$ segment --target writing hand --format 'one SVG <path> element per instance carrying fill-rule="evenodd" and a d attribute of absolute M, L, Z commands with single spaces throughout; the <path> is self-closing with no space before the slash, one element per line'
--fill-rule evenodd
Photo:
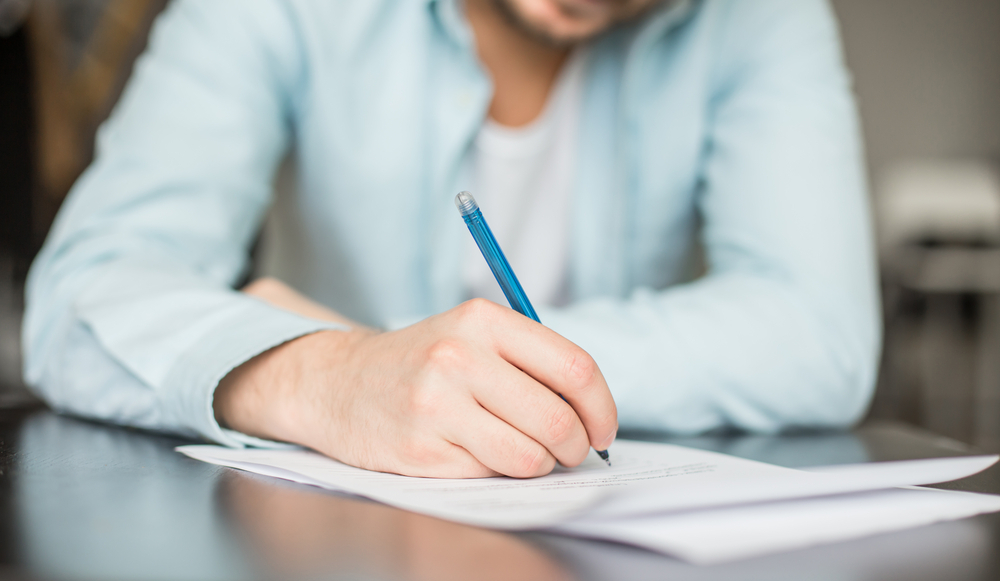
<path fill-rule="evenodd" d="M 252 359 L 229 374 L 216 390 L 215 414 L 230 427 L 254 435 L 302 444 L 349 464 L 374 470 L 429 477 L 480 477 L 498 474 L 528 478 L 549 473 L 557 461 L 568 466 L 578 465 L 592 447 L 603 451 L 613 441 L 617 428 L 617 412 L 607 384 L 593 359 L 583 350 L 551 330 L 507 308 L 478 298 L 399 331 L 380 333 L 362 327 L 349 331 L 324 331 L 296 339 Z"/>

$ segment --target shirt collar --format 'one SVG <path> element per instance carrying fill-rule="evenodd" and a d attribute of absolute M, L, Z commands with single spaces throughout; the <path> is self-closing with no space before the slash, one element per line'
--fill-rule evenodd
<path fill-rule="evenodd" d="M 472 31 L 465 18 L 461 4 L 461 0 L 424 0 L 431 15 L 447 37 L 459 45 L 468 47 L 473 45 L 474 40 Z"/>
<path fill-rule="evenodd" d="M 641 22 L 638 27 L 642 36 L 652 39 L 657 39 L 665 35 L 677 24 L 690 14 L 694 6 L 699 0 L 668 0 L 658 7 Z"/>

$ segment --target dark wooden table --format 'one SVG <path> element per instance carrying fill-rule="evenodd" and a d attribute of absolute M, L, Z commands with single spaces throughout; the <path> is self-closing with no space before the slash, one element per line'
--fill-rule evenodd
<path fill-rule="evenodd" d="M 0 410 L 0 579 L 73 579 L 132 580 L 215 579 L 536 580 L 796 580 L 872 581 L 877 580 L 1000 580 L 1000 515 L 990 515 L 710 567 L 695 567 L 655 553 L 616 544 L 579 540 L 544 534 L 509 534 L 459 525 L 312 488 L 200 463 L 172 451 L 184 440 L 83 421 L 39 409 Z M 630 435 L 704 448 L 792 467 L 969 454 L 964 446 L 903 425 L 885 424 L 863 427 L 851 433 L 805 433 L 772 437 L 731 435 L 693 438 L 663 438 L 651 433 Z M 1000 468 L 996 468 L 946 487 L 1000 494 Z"/>

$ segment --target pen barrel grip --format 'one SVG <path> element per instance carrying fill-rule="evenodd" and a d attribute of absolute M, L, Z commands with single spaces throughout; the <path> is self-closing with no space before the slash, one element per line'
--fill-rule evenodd
<path fill-rule="evenodd" d="M 540 321 L 518 280 L 493 235 L 480 210 L 475 211 L 463 216 L 464 220 L 509 303 L 512 309 L 540 323 Z"/>

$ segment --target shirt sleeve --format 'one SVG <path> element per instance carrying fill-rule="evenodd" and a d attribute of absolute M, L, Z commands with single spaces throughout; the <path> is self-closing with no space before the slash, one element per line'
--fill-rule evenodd
<path fill-rule="evenodd" d="M 157 23 L 147 53 L 137 62 L 135 74 L 112 116 L 99 132 L 95 162 L 75 185 L 29 275 L 24 336 L 26 381 L 55 408 L 105 420 L 203 437 L 234 446 L 260 442 L 221 429 L 215 420 L 212 405 L 215 387 L 228 371 L 267 349 L 304 334 L 336 326 L 294 315 L 232 290 L 248 265 L 247 251 L 270 201 L 272 177 L 287 145 L 294 90 L 303 71 L 293 23 L 279 3 L 264 0 L 197 2 L 174 1 Z"/>
<path fill-rule="evenodd" d="M 848 74 L 843 63 L 835 18 L 823 0 L 716 1 L 711 9 L 720 10 L 713 97 L 701 189 L 697 197 L 708 273 L 694 282 L 665 289 L 638 288 L 626 299 L 588 299 L 563 310 L 541 310 L 542 321 L 593 354 L 612 388 L 623 426 L 693 433 L 723 426 L 769 432 L 793 426 L 843 427 L 857 421 L 865 411 L 873 390 L 880 344 L 880 317 L 860 132 Z"/>

